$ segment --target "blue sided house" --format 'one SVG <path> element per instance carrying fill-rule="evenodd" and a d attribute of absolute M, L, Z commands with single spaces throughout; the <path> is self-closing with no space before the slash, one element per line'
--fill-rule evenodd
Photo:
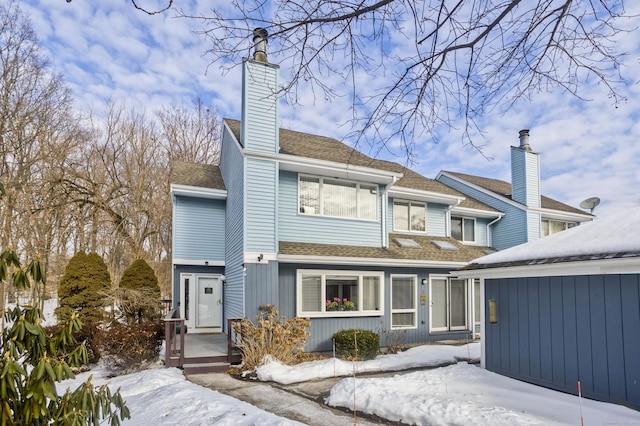
<path fill-rule="evenodd" d="M 594 219 L 590 214 L 539 195 L 538 155 L 532 152 L 524 135 L 514 151 L 514 192 L 507 183 L 444 171 L 434 181 L 396 163 L 371 158 L 334 139 L 279 128 L 279 66 L 266 62 L 266 39 L 258 37 L 254 57 L 243 61 L 242 120 L 224 119 L 220 165 L 175 163 L 171 178 L 173 209 L 173 303 L 191 333 L 227 332 L 228 318 L 255 318 L 261 305 L 274 304 L 281 315 L 311 317 L 311 334 L 306 351 L 330 350 L 333 333 L 348 328 L 404 330 L 407 343 L 472 338 L 480 329 L 479 280 L 455 278 L 451 272 L 486 254 Z"/>

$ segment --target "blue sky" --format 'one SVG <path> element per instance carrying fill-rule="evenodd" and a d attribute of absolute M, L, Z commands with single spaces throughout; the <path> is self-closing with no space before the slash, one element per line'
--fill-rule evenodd
<path fill-rule="evenodd" d="M 482 153 L 463 143 L 460 132 L 444 127 L 438 128 L 438 143 L 425 139 L 417 145 L 415 163 L 409 167 L 433 179 L 441 169 L 510 181 L 510 146 L 518 144 L 519 129 L 530 128 L 530 144 L 541 156 L 541 185 L 543 194 L 577 207 L 586 198 L 598 195 L 603 201 L 594 213 L 605 216 L 621 209 L 640 205 L 640 30 L 634 32 L 620 35 L 615 45 L 619 51 L 628 53 L 622 62 L 627 102 L 614 106 L 604 87 L 585 82 L 582 93 L 591 100 L 583 102 L 557 89 L 537 94 L 516 104 L 505 112 L 495 111 L 482 117 L 479 123 L 485 135 L 475 137 L 474 142 L 482 147 Z M 90 0 L 22 0 L 22 9 L 29 15 L 36 33 L 55 70 L 61 73 L 73 92 L 79 110 L 100 112 L 108 100 L 149 112 L 176 103 L 190 104 L 198 97 L 224 117 L 240 118 L 241 67 L 222 68 L 205 55 L 207 40 L 193 32 L 200 28 L 198 21 L 174 18 L 173 12 L 149 16 L 135 10 L 129 0 L 94 1 Z M 352 115 L 349 96 L 327 99 L 315 97 L 311 89 L 302 87 L 298 93 L 299 105 L 294 106 L 282 103 L 280 112 L 282 127 L 342 139 L 351 129 L 344 124 Z M 228 4 L 226 0 L 199 1 L 183 0 L 179 4 L 186 12 L 207 14 L 211 7 Z M 327 84 L 340 89 L 345 86 L 340 78 L 327 76 Z M 139 0 L 142 6 L 152 8 L 163 4 L 163 0 Z M 627 2 L 627 12 L 640 15 L 640 3 Z M 404 158 L 387 155 L 385 159 L 404 162 Z M 281 69 L 281 81 L 285 82 L 288 70 Z M 250 44 L 247 39 L 246 52 L 241 56 L 248 56 Z M 270 61 L 278 64 L 278 58 L 270 55 Z M 640 25 L 639 18 L 628 25 Z M 462 123 L 453 122 L 454 127 L 462 128 Z"/>

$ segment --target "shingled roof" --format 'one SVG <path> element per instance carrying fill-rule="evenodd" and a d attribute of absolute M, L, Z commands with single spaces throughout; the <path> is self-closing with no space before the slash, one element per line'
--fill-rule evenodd
<path fill-rule="evenodd" d="M 393 186 L 414 189 L 455 196 L 464 199 L 459 206 L 462 207 L 498 213 L 499 211 L 433 179 L 427 178 L 397 163 L 383 160 L 374 159 L 335 139 L 281 128 L 279 135 L 280 153 L 290 155 L 344 164 L 348 164 L 404 174 Z M 240 143 L 240 121 L 231 119 L 224 119 L 236 138 Z"/>
<path fill-rule="evenodd" d="M 500 180 L 470 175 L 456 172 L 446 171 L 446 173 L 464 180 L 475 185 L 485 189 L 505 198 L 512 199 L 512 187 L 510 183 Z M 542 208 L 586 215 L 590 214 L 588 213 L 548 197 L 541 195 L 541 204 Z"/>
<path fill-rule="evenodd" d="M 183 185 L 204 188 L 226 190 L 219 166 L 210 164 L 200 164 L 178 161 L 174 161 L 170 177 L 170 183 L 176 185 Z"/>
<path fill-rule="evenodd" d="M 279 255 L 290 255 L 324 257 L 364 258 L 386 260 L 401 260 L 422 261 L 426 259 L 430 262 L 468 262 L 473 259 L 486 255 L 489 251 L 495 251 L 487 247 L 465 245 L 452 238 L 411 235 L 389 234 L 389 248 L 326 244 L 279 241 Z M 419 248 L 401 247 L 395 239 L 409 239 L 414 241 L 420 246 Z M 454 246 L 456 250 L 439 249 L 433 242 L 444 241 Z"/>

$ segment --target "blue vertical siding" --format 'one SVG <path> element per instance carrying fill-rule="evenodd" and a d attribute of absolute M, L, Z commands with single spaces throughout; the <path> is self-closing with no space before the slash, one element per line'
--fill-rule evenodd
<path fill-rule="evenodd" d="M 488 323 L 488 309 L 485 315 L 486 368 L 490 370 L 512 377 L 571 393 L 577 393 L 577 383 L 580 379 L 583 396 L 609 402 L 620 403 L 640 410 L 640 369 L 638 361 L 640 350 L 640 274 L 608 275 L 485 279 L 486 299 L 497 299 L 498 323 Z"/>
<path fill-rule="evenodd" d="M 276 235 L 277 171 L 275 161 L 247 158 L 246 163 L 246 199 L 245 203 L 246 213 L 245 231 L 246 239 L 246 247 L 244 251 L 272 253 L 276 253 Z"/>
<path fill-rule="evenodd" d="M 246 264 L 246 276 L 245 287 L 246 309 L 245 316 L 250 319 L 254 319 L 259 313 L 259 308 L 261 305 L 274 304 L 278 310 L 279 308 L 278 266 L 278 262 L 270 261 L 271 262 L 261 264 L 251 263 Z"/>
<path fill-rule="evenodd" d="M 224 261 L 225 235 L 225 201 L 181 196 L 174 196 L 173 209 L 173 230 L 174 234 L 173 245 L 173 258 L 176 259 Z"/>
<path fill-rule="evenodd" d="M 383 271 L 385 275 L 384 287 L 385 309 L 385 316 L 341 318 L 312 318 L 310 330 L 311 335 L 304 350 L 309 351 L 328 351 L 332 348 L 331 338 L 334 333 L 341 330 L 355 328 L 365 329 L 379 332 L 383 329 L 390 330 L 390 275 L 395 274 L 416 274 L 418 281 L 418 329 L 407 329 L 405 343 L 421 343 L 448 339 L 461 340 L 471 338 L 471 331 L 461 331 L 429 333 L 429 299 L 424 305 L 420 305 L 419 301 L 421 294 L 429 295 L 428 285 L 421 285 L 422 278 L 428 279 L 430 274 L 447 274 L 449 270 L 435 269 L 424 269 L 381 267 L 359 267 L 339 265 L 281 264 L 279 266 L 279 312 L 289 318 L 296 316 L 296 277 L 297 269 L 342 270 L 360 270 Z M 381 335 L 381 346 L 385 345 L 384 335 Z"/>
<path fill-rule="evenodd" d="M 225 268 L 226 283 L 224 289 L 225 293 L 224 320 L 225 327 L 227 318 L 244 317 L 244 230 L 243 226 L 244 216 L 244 160 L 239 147 L 225 128 L 221 151 L 220 169 L 227 189 L 226 214 L 226 224 L 225 229 L 226 235 Z"/>
<path fill-rule="evenodd" d="M 283 241 L 343 245 L 351 245 L 375 247 L 382 247 L 381 211 L 379 207 L 378 211 L 378 221 L 367 221 L 300 214 L 298 212 L 298 173 L 282 171 L 280 173 L 278 208 L 278 240 Z M 380 194 L 377 199 L 380 207 Z"/>

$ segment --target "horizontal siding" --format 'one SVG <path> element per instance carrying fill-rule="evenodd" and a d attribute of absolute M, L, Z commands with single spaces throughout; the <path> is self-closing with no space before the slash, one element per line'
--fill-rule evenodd
<path fill-rule="evenodd" d="M 270 152 L 277 152 L 279 148 L 278 132 L 279 128 L 278 117 L 278 66 L 272 66 L 245 60 L 243 71 L 244 80 L 243 87 L 242 137 L 245 148 Z"/>
<path fill-rule="evenodd" d="M 246 221 L 245 225 L 246 239 L 246 251 L 276 253 L 276 202 L 277 198 L 276 183 L 277 174 L 275 161 L 253 159 L 249 158 L 246 162 Z"/>
<path fill-rule="evenodd" d="M 492 371 L 566 392 L 576 394 L 579 379 L 584 396 L 608 402 L 621 403 L 640 410 L 640 365 L 637 361 L 640 350 L 640 274 L 621 275 L 604 275 L 553 277 L 510 278 L 485 281 L 485 298 L 497 300 L 498 321 L 494 325 L 488 322 L 488 309 L 485 318 L 486 368 Z"/>
<path fill-rule="evenodd" d="M 421 234 L 432 236 L 443 237 L 447 237 L 447 206 L 445 205 L 433 203 L 427 203 L 427 217 L 426 234 Z M 407 231 L 397 231 L 393 229 L 393 205 L 394 199 L 390 197 L 388 201 L 388 205 L 387 228 L 389 232 L 400 233 Z M 402 200 L 406 200 L 406 198 L 402 198 Z"/>
<path fill-rule="evenodd" d="M 173 246 L 173 257 L 177 259 L 225 261 L 225 201 L 181 196 L 175 196 L 173 206 L 173 228 L 174 235 Z"/>
<path fill-rule="evenodd" d="M 244 252 L 244 230 L 243 226 L 244 218 L 244 159 L 238 147 L 225 130 L 222 145 L 220 167 L 227 191 L 226 237 L 225 268 L 226 283 L 224 289 L 225 294 L 224 315 L 224 327 L 228 318 L 244 317 L 244 276 L 243 272 Z"/>
<path fill-rule="evenodd" d="M 348 219 L 306 215 L 298 213 L 298 173 L 281 171 L 278 191 L 278 240 L 283 241 L 344 245 L 351 245 L 377 247 L 382 246 L 382 237 L 381 220 L 375 221 L 363 221 L 352 219 Z M 381 217 L 380 209 L 377 217 Z"/>
<path fill-rule="evenodd" d="M 502 250 L 527 242 L 526 213 L 525 211 L 476 189 L 450 178 L 446 176 L 440 176 L 439 181 L 463 193 L 504 213 L 503 218 L 491 226 L 491 246 L 499 250 Z"/>
<path fill-rule="evenodd" d="M 390 274 L 415 274 L 418 278 L 418 300 L 423 293 L 428 299 L 429 294 L 428 285 L 421 285 L 422 279 L 428 279 L 431 274 L 448 274 L 448 270 L 431 269 L 358 267 L 339 265 L 279 264 L 279 309 L 280 313 L 290 318 L 296 316 L 296 275 L 297 269 L 342 270 L 360 270 L 381 271 L 385 272 L 385 286 L 384 290 L 385 308 L 385 316 L 341 318 L 312 318 L 310 330 L 311 334 L 305 347 L 306 351 L 327 351 L 332 349 L 331 337 L 334 333 L 341 330 L 356 328 L 371 330 L 378 333 L 383 329 L 390 330 Z M 408 344 L 454 339 L 455 340 L 471 338 L 470 332 L 460 331 L 429 334 L 429 300 L 423 305 L 418 304 L 418 328 L 408 330 L 404 342 Z M 381 345 L 385 346 L 384 334 L 381 339 Z"/>

